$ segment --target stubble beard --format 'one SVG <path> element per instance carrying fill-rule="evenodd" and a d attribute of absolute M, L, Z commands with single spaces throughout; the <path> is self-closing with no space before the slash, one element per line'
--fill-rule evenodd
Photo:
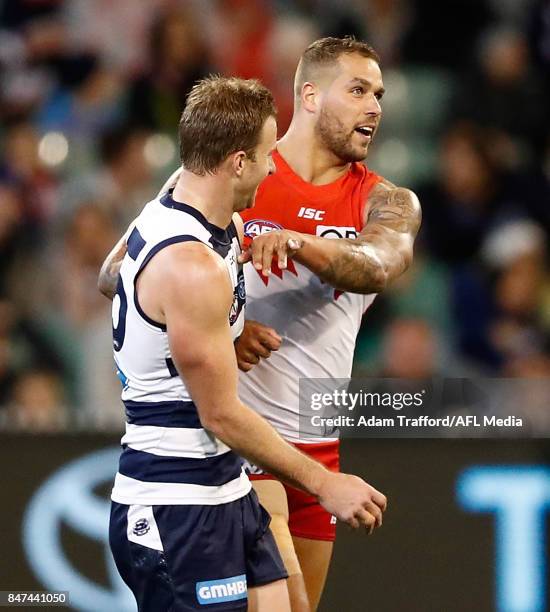
<path fill-rule="evenodd" d="M 366 157 L 368 150 L 368 146 L 364 148 L 358 147 L 354 147 L 351 141 L 353 134 L 349 132 L 337 116 L 326 108 L 322 108 L 317 122 L 315 126 L 315 131 L 319 137 L 325 148 L 344 163 L 359 162 L 363 161 Z"/>

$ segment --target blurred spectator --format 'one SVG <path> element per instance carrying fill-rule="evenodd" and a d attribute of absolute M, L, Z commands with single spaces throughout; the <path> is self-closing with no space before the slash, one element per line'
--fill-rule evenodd
<path fill-rule="evenodd" d="M 532 162 L 534 154 L 540 151 L 545 133 L 544 127 L 547 119 L 548 98 L 541 80 L 531 64 L 528 46 L 525 34 L 521 31 L 498 27 L 483 35 L 480 47 L 479 66 L 457 91 L 455 110 L 457 116 L 470 119 L 485 127 L 498 130 L 511 141 L 515 149 L 515 156 L 518 163 Z M 504 99 L 509 103 L 503 104 Z"/>
<path fill-rule="evenodd" d="M 72 214 L 81 203 L 90 200 L 97 202 L 112 219 L 118 233 L 122 233 L 152 195 L 151 170 L 145 156 L 144 149 L 148 134 L 139 128 L 135 129 L 129 126 L 120 126 L 104 133 L 100 143 L 100 153 L 101 165 L 84 175 L 74 179 L 67 184 L 63 193 L 63 217 Z"/>
<path fill-rule="evenodd" d="M 152 26 L 149 40 L 150 54 L 148 70 L 134 80 L 129 89 L 128 100 L 129 120 L 135 125 L 172 134 L 178 123 L 188 92 L 197 80 L 207 75 L 211 70 L 204 28 L 191 6 L 181 7 L 176 6 L 160 15 Z"/>
<path fill-rule="evenodd" d="M 21 374 L 15 383 L 11 400 L 4 422 L 4 427 L 13 430 L 19 430 L 36 433 L 51 433 L 63 431 L 68 423 L 68 416 L 64 400 L 62 383 L 58 375 L 47 369 L 30 370 Z"/>
<path fill-rule="evenodd" d="M 429 378 L 441 374 L 436 335 L 430 323 L 423 319 L 395 319 L 386 330 L 383 342 L 381 373 L 383 377 L 416 379 Z"/>
<path fill-rule="evenodd" d="M 120 117 L 121 107 L 122 84 L 114 71 L 100 64 L 95 55 L 81 55 L 63 59 L 63 74 L 58 86 L 44 104 L 36 119 L 41 131 L 59 131 L 74 139 L 89 139 L 114 125 Z"/>
<path fill-rule="evenodd" d="M 211 40 L 213 57 L 215 63 L 224 74 L 231 74 L 244 78 L 256 78 L 267 81 L 270 69 L 269 42 L 274 24 L 274 17 L 272 11 L 272 3 L 265 0 L 217 0 L 215 18 L 212 24 L 213 36 Z"/>
<path fill-rule="evenodd" d="M 413 264 L 407 273 L 395 281 L 388 289 L 382 298 L 387 304 L 387 318 L 416 317 L 429 321 L 439 335 L 447 335 L 451 332 L 452 320 L 450 308 L 450 276 L 447 267 L 441 262 L 433 259 L 423 251 L 419 243 Z"/>
<path fill-rule="evenodd" d="M 48 223 L 53 216 L 57 208 L 58 180 L 48 169 L 39 157 L 39 135 L 30 123 L 18 122 L 9 127 L 5 136 L 3 159 L 0 159 L 0 174 L 6 177 L 18 190 L 24 204 L 23 209 L 26 231 L 33 240 L 42 239 Z"/>
<path fill-rule="evenodd" d="M 297 65 L 301 55 L 311 42 L 318 37 L 318 33 L 311 21 L 294 16 L 279 19 L 276 24 L 271 35 L 270 46 L 270 74 L 266 83 L 273 92 L 277 107 L 277 120 L 278 134 L 281 135 L 285 133 L 291 121 L 294 109 L 294 77 Z"/>
<path fill-rule="evenodd" d="M 63 4 L 63 16 L 68 27 L 71 44 L 83 51 L 94 52 L 100 56 L 102 64 L 111 66 L 120 74 L 136 74 L 147 62 L 147 35 L 152 21 L 160 9 L 167 4 L 167 0 L 149 0 L 136 7 L 135 0 L 92 0 L 72 0 Z"/>
<path fill-rule="evenodd" d="M 355 374 L 367 373 L 379 370 L 379 362 L 386 330 L 393 320 L 409 319 L 429 321 L 434 334 L 438 337 L 440 345 L 446 344 L 445 356 L 441 350 L 438 359 L 453 359 L 453 339 L 454 330 L 450 299 L 450 274 L 445 265 L 429 257 L 419 244 L 413 264 L 407 273 L 394 282 L 384 293 L 380 295 L 366 313 L 357 344 L 355 356 Z"/>
<path fill-rule="evenodd" d="M 403 43 L 401 57 L 409 63 L 422 64 L 450 68 L 460 73 L 472 66 L 473 61 L 472 52 L 481 33 L 491 24 L 492 12 L 486 0 L 448 0 L 444 2 L 434 2 L 430 0 L 411 0 L 409 4 L 412 10 L 411 25 Z"/>
<path fill-rule="evenodd" d="M 28 320 L 21 315 L 14 304 L 5 299 L 0 299 L 0 407 L 4 405 L 13 392 L 13 385 L 22 373 L 30 369 L 47 367 L 61 376 L 65 373 L 65 367 L 61 357 L 49 341 L 47 336 L 44 332 L 35 322 Z"/>
<path fill-rule="evenodd" d="M 44 270 L 43 293 L 47 295 L 42 308 L 50 312 L 61 313 L 65 328 L 60 327 L 57 332 L 58 341 L 72 344 L 74 374 L 78 379 L 79 418 L 99 426 L 119 426 L 123 417 L 120 407 L 120 385 L 116 376 L 112 357 L 111 314 L 110 303 L 97 291 L 97 274 L 102 261 L 118 237 L 112 218 L 102 206 L 95 202 L 87 202 L 76 209 L 68 220 L 58 247 L 49 257 Z M 55 279 L 48 273 L 47 268 L 56 270 Z"/>
<path fill-rule="evenodd" d="M 410 3 L 405 0 L 373 0 L 366 2 L 356 0 L 357 9 L 362 18 L 366 40 L 375 48 L 381 59 L 384 69 L 396 64 L 402 59 L 401 55 L 405 36 L 411 27 L 414 10 Z"/>
<path fill-rule="evenodd" d="M 67 227 L 64 238 L 64 247 L 61 260 L 58 265 L 61 271 L 60 280 L 60 307 L 64 309 L 67 318 L 77 327 L 83 326 L 89 321 L 105 311 L 107 304 L 105 300 L 97 290 L 97 273 L 105 257 L 118 237 L 110 217 L 98 204 L 91 202 L 82 205 L 76 210 Z"/>
<path fill-rule="evenodd" d="M 8 286 L 9 274 L 12 267 L 13 260 L 16 256 L 21 238 L 21 229 L 23 225 L 24 211 L 24 205 L 18 190 L 12 185 L 8 183 L 0 183 L 0 297 L 5 295 L 8 291 Z"/>
<path fill-rule="evenodd" d="M 419 192 L 423 205 L 424 219 L 423 233 L 428 247 L 435 257 L 450 265 L 451 281 L 451 311 L 454 321 L 459 352 L 483 366 L 494 368 L 500 367 L 499 355 L 489 337 L 491 322 L 495 312 L 494 302 L 488 283 L 488 276 L 485 269 L 477 265 L 482 245 L 488 234 L 502 221 L 518 214 L 511 178 L 500 170 L 493 157 L 494 150 L 489 134 L 479 126 L 459 122 L 449 128 L 442 141 L 440 160 L 441 166 L 439 179 L 434 183 L 420 187 Z"/>
<path fill-rule="evenodd" d="M 22 120 L 29 116 L 43 101 L 59 75 L 56 64 L 65 54 L 70 53 L 67 43 L 67 32 L 61 17 L 61 10 L 64 3 L 59 0 L 45 0 L 38 2 L 31 0 L 6 0 L 0 4 L 0 82 L 1 86 L 0 103 L 0 116 L 6 120 Z"/>
<path fill-rule="evenodd" d="M 545 234 L 540 227 L 529 221 L 515 221 L 498 228 L 489 236 L 483 249 L 484 259 L 495 274 L 494 289 L 494 297 L 496 308 L 496 315 L 491 326 L 491 336 L 493 344 L 502 356 L 505 364 L 515 364 L 518 369 L 522 359 L 543 354 L 548 340 L 548 329 L 544 330 L 543 313 L 550 307 L 550 303 L 544 296 L 544 290 L 548 285 L 546 262 L 547 243 Z"/>
<path fill-rule="evenodd" d="M 117 238 L 111 218 L 101 207 L 93 203 L 79 207 L 65 232 L 65 249 L 61 266 L 62 278 L 62 305 L 68 318 L 75 327 L 80 347 L 81 361 L 80 381 L 82 393 L 82 412 L 87 414 L 87 421 L 102 427 L 120 427 L 123 417 L 120 407 L 120 386 L 112 359 L 111 314 L 110 304 L 97 290 L 97 275 L 100 265 Z"/>
<path fill-rule="evenodd" d="M 507 197 L 506 184 L 491 154 L 489 137 L 486 131 L 479 126 L 465 122 L 451 125 L 443 136 L 440 148 L 440 163 L 439 176 L 429 184 L 423 185 L 418 189 L 423 208 L 424 217 L 423 234 L 431 251 L 437 258 L 450 263 L 462 263 L 470 261 L 476 256 L 486 234 L 503 207 Z"/>

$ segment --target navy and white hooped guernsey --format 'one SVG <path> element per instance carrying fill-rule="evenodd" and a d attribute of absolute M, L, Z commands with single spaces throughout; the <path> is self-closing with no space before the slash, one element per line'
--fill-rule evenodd
<path fill-rule="evenodd" d="M 241 248 L 233 221 L 225 230 L 212 225 L 197 209 L 173 200 L 169 192 L 147 204 L 136 220 L 127 239 L 128 251 L 122 263 L 117 289 L 112 308 L 114 355 L 123 386 L 122 397 L 126 412 L 126 432 L 121 441 L 123 449 L 111 497 L 113 501 L 124 504 L 158 505 L 179 504 L 217 505 L 235 500 L 249 493 L 251 485 L 242 467 L 242 460 L 222 442 L 202 427 L 197 410 L 172 360 L 166 327 L 148 317 L 141 308 L 137 298 L 136 283 L 141 272 L 154 255 L 167 246 L 185 241 L 198 241 L 213 249 L 225 262 L 234 290 L 234 301 L 228 315 L 234 340 L 241 333 L 244 323 L 245 290 L 242 266 L 236 262 Z"/>

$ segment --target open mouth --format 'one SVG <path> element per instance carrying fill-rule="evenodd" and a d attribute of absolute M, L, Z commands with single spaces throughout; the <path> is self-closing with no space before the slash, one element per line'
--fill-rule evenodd
<path fill-rule="evenodd" d="M 354 131 L 371 140 L 374 132 L 374 128 L 370 126 L 360 126 L 354 129 Z"/>

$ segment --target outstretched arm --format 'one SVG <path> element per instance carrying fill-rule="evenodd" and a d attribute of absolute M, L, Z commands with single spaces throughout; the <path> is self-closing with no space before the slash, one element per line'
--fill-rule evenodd
<path fill-rule="evenodd" d="M 374 293 L 382 290 L 407 269 L 412 261 L 414 241 L 419 230 L 421 219 L 421 209 L 418 199 L 414 193 L 408 189 L 396 187 L 387 181 L 382 181 L 372 190 L 365 208 L 365 226 L 356 239 L 342 239 L 332 240 L 306 236 L 303 248 L 297 252 L 296 259 L 318 275 L 323 280 L 338 289 L 359 293 Z"/>
<path fill-rule="evenodd" d="M 408 268 L 412 260 L 414 243 L 421 221 L 421 211 L 418 199 L 412 191 L 395 186 L 384 179 L 373 188 L 365 207 L 364 227 L 356 239 L 328 239 L 286 230 L 271 232 L 254 240 L 249 253 L 243 259 L 252 259 L 256 268 L 268 275 L 273 257 L 278 254 L 279 267 L 286 268 L 286 257 L 291 257 L 308 268 L 325 282 L 340 290 L 365 294 L 379 292 Z"/>

